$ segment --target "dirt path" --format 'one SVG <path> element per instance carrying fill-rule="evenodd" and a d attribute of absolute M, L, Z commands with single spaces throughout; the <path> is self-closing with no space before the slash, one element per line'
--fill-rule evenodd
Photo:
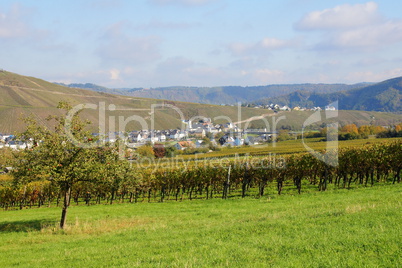
<path fill-rule="evenodd" d="M 269 113 L 263 114 L 259 116 L 254 116 L 245 120 L 234 122 L 234 124 L 237 124 L 249 122 L 262 119 L 267 117 L 271 117 L 282 113 L 283 112 L 278 112 L 276 113 Z"/>
<path fill-rule="evenodd" d="M 22 90 L 27 90 L 39 92 L 43 92 L 57 95 L 70 96 L 74 96 L 84 98 L 102 98 L 107 99 L 107 96 L 100 96 L 88 95 L 81 94 L 67 93 L 42 89 L 31 88 L 27 87 L 15 86 L 8 86 L 6 87 Z M 122 108 L 116 107 L 116 111 L 151 111 L 151 109 L 149 108 Z M 132 98 L 129 97 L 116 95 L 110 95 L 115 98 L 126 99 L 128 100 Z M 8 105 L 3 105 L 6 106 Z"/>

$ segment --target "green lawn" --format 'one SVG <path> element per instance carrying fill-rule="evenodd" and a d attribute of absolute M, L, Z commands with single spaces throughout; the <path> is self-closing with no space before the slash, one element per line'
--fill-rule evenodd
<path fill-rule="evenodd" d="M 215 267 L 396 267 L 402 265 L 402 184 L 398 184 L 322 192 L 306 192 L 301 195 L 286 194 L 281 196 L 271 194 L 263 198 L 197 200 L 180 202 L 124 204 L 89 206 L 71 206 L 68 216 L 68 227 L 64 230 L 57 230 L 57 223 L 62 209 L 53 207 L 18 211 L 0 211 L 0 267 Z"/>

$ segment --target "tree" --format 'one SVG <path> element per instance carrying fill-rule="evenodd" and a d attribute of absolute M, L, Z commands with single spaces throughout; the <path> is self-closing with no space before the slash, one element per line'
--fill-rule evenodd
<path fill-rule="evenodd" d="M 361 136 L 366 138 L 367 137 L 374 134 L 374 131 L 373 126 L 365 125 L 363 125 L 358 128 L 358 132 Z"/>
<path fill-rule="evenodd" d="M 13 175 L 15 179 L 14 183 L 17 185 L 23 185 L 33 181 L 49 181 L 57 186 L 62 193 L 64 198 L 60 223 L 60 229 L 65 227 L 67 211 L 70 204 L 71 192 L 75 184 L 80 181 L 92 181 L 98 178 L 97 165 L 94 165 L 98 159 L 94 146 L 83 146 L 89 145 L 88 140 L 92 140 L 91 143 L 95 142 L 90 136 L 89 132 L 85 130 L 85 126 L 90 123 L 82 121 L 77 113 L 70 117 L 67 116 L 72 107 L 67 102 L 60 102 L 58 108 L 66 111 L 66 114 L 62 116 L 52 116 L 47 119 L 56 121 L 54 132 L 40 125 L 31 118 L 24 119 L 28 126 L 26 130 L 18 138 L 31 141 L 34 147 L 16 153 L 15 157 Z"/>
<path fill-rule="evenodd" d="M 165 157 L 166 153 L 166 150 L 163 144 L 155 144 L 153 147 L 153 151 L 156 158 L 161 158 Z"/>
<path fill-rule="evenodd" d="M 370 135 L 374 135 L 384 131 L 386 131 L 386 129 L 384 127 L 371 125 L 363 125 L 358 128 L 358 130 L 359 134 L 363 137 L 367 137 Z"/>
<path fill-rule="evenodd" d="M 291 137 L 288 130 L 284 129 L 280 129 L 282 130 L 279 130 L 279 135 L 278 133 L 277 141 L 281 141 L 290 140 L 291 138 Z"/>
<path fill-rule="evenodd" d="M 176 155 L 178 151 L 175 146 L 168 146 L 170 147 L 165 147 L 165 156 L 169 157 L 173 157 L 176 156 Z"/>
<path fill-rule="evenodd" d="M 1 148 L 0 151 L 0 171 L 1 171 L 8 166 L 10 165 L 8 164 L 12 161 L 13 157 L 13 154 L 11 149 L 6 147 L 7 148 Z"/>
<path fill-rule="evenodd" d="M 357 126 L 354 124 L 349 124 L 345 125 L 345 126 L 341 128 L 341 132 L 348 133 L 359 134 Z"/>
<path fill-rule="evenodd" d="M 385 128 L 381 126 L 373 126 L 374 130 L 374 134 L 376 134 L 386 131 L 386 128 Z"/>
<path fill-rule="evenodd" d="M 123 160 L 119 158 L 118 150 L 118 146 L 115 142 L 114 144 L 108 144 L 108 146 L 101 147 L 96 149 L 94 166 L 96 167 L 91 169 L 96 172 L 92 174 L 90 182 L 99 182 L 106 183 L 108 187 L 111 194 L 110 199 L 110 204 L 112 204 L 115 199 L 118 192 L 122 192 L 123 184 L 124 186 L 127 180 L 131 180 L 131 183 L 135 181 L 131 179 L 135 177 L 135 175 L 128 161 Z"/>
<path fill-rule="evenodd" d="M 210 139 L 208 137 L 204 137 L 203 139 L 202 137 L 202 144 L 200 144 L 204 147 L 210 147 L 212 143 Z"/>
<path fill-rule="evenodd" d="M 207 132 L 204 138 L 206 138 L 210 141 L 214 140 L 214 133 L 211 132 Z"/>
<path fill-rule="evenodd" d="M 150 145 L 142 145 L 144 146 L 140 146 L 136 151 L 140 156 L 147 158 L 151 158 L 151 159 L 155 158 L 154 150 L 152 146 Z"/>
<path fill-rule="evenodd" d="M 402 132 L 402 123 L 395 126 L 395 131 L 398 132 Z"/>
<path fill-rule="evenodd" d="M 220 132 L 219 132 L 214 135 L 215 141 L 220 143 L 222 146 L 221 140 L 226 134 L 222 131 Z"/>

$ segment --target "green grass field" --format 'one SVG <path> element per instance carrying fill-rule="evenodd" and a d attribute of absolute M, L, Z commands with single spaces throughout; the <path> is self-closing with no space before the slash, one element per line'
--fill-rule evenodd
<path fill-rule="evenodd" d="M 300 195 L 294 195 L 292 191 L 278 197 L 272 191 L 263 198 L 197 200 L 180 202 L 124 204 L 89 206 L 71 206 L 68 216 L 68 227 L 61 231 L 57 227 L 61 209 L 56 207 L 16 211 L 0 211 L 0 267 L 212 267 L 399 267 L 402 263 L 402 184 L 356 188 L 352 190 L 336 189 L 325 192 L 307 191 Z"/>

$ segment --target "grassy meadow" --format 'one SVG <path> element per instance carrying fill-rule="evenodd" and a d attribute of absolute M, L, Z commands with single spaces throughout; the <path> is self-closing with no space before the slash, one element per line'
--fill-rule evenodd
<path fill-rule="evenodd" d="M 8 211 L 0 211 L 0 267 L 225 267 L 399 267 L 402 263 L 402 184 L 392 185 L 383 185 L 372 187 L 359 187 L 351 190 L 341 189 L 319 192 L 307 189 L 300 196 L 289 190 L 279 197 L 272 188 L 264 198 L 258 199 L 250 197 L 243 199 L 239 198 L 185 201 L 181 202 L 123 204 L 88 206 L 70 206 L 66 229 L 57 229 L 61 209 L 57 207 Z"/>

